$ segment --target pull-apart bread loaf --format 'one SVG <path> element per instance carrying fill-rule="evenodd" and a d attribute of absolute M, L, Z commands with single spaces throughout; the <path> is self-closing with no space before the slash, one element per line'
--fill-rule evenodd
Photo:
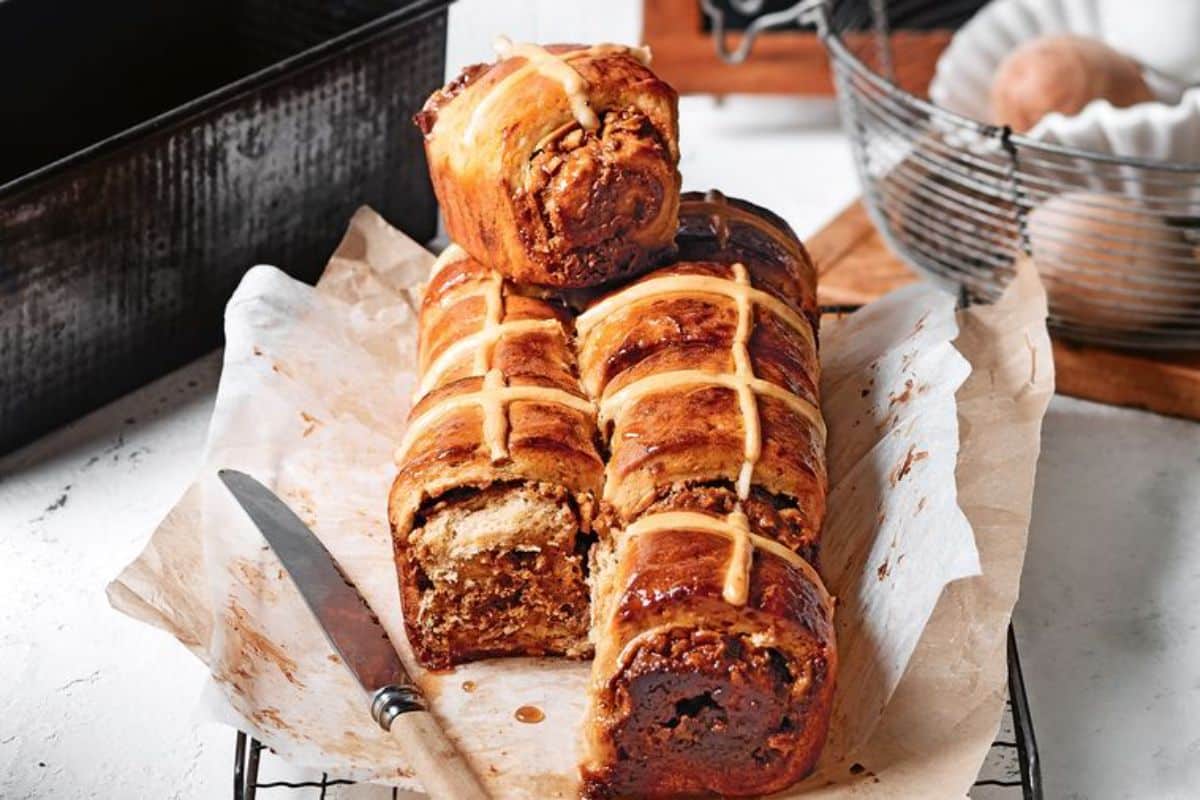
<path fill-rule="evenodd" d="M 397 452 L 399 471 L 388 500 L 408 638 L 424 666 L 438 668 L 493 655 L 587 655 L 589 592 L 585 571 L 590 532 L 604 467 L 597 450 L 593 405 L 581 391 L 571 337 L 572 319 L 560 304 L 527 295 L 453 245 L 437 262 L 420 309 L 419 384 L 405 437 Z"/>
<path fill-rule="evenodd" d="M 408 636 L 423 665 L 437 668 L 487 656 L 595 653 L 585 726 L 584 794 L 594 799 L 765 795 L 784 788 L 812 772 L 827 734 L 837 669 L 832 600 L 815 568 L 826 497 L 825 432 L 818 396 L 816 273 L 808 254 L 784 221 L 759 207 L 718 194 L 679 196 L 676 94 L 649 71 L 643 51 L 610 45 L 537 47 L 504 42 L 497 64 L 472 67 L 431 98 L 418 118 L 452 246 L 436 263 L 420 314 L 420 382 L 389 503 Z M 569 305 L 552 292 L 579 288 Z"/>
<path fill-rule="evenodd" d="M 599 426 L 609 450 L 593 575 L 593 636 L 596 652 L 586 723 L 585 791 L 593 797 L 747 796 L 775 792 L 811 772 L 826 736 L 836 672 L 832 601 L 813 566 L 825 500 L 824 427 L 818 405 L 817 318 L 814 265 L 787 225 L 766 210 L 714 194 L 683 196 L 678 261 L 597 300 L 575 320 L 584 389 L 597 401 Z"/>
<path fill-rule="evenodd" d="M 516 281 L 558 287 L 589 287 L 614 280 L 657 264 L 672 251 L 679 201 L 677 94 L 649 70 L 646 50 L 615 45 L 516 45 L 500 39 L 498 62 L 472 66 L 430 98 L 417 120 L 424 133 L 430 173 L 450 237 L 480 261 Z"/>

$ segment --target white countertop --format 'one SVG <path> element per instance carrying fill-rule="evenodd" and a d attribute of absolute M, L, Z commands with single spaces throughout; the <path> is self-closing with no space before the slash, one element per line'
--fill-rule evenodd
<path fill-rule="evenodd" d="M 1195 798 L 1200 795 L 1200 448 L 1200 424 L 1056 397 L 1045 418 L 1029 548 L 1015 620 L 1028 692 L 1041 753 L 1048 798 Z"/>
<path fill-rule="evenodd" d="M 0 709 L 0 798 L 218 798 L 231 796 L 233 735 L 228 727 L 195 725 L 190 715 L 206 671 L 170 637 L 109 610 L 103 588 L 136 554 L 196 471 L 219 372 L 216 352 L 0 461 Z M 1047 415 L 1028 562 L 1016 621 L 1048 798 L 1194 798 L 1200 785 L 1200 575 L 1200 425 L 1059 397 Z M 816 229 L 858 193 L 849 153 L 827 102 L 731 100 L 721 107 L 704 98 L 687 98 L 681 112 L 684 188 L 717 187 L 778 211 L 804 236 Z M 538 39 L 563 38 L 598 23 L 577 8 L 573 17 L 546 0 L 526 0 L 525 28 L 508 25 L 514 36 Z M 452 65 L 478 58 L 484 30 L 499 30 L 483 0 L 455 5 L 450 49 Z M 633 39 L 637 33 L 634 1 L 609 2 L 604 28 L 584 38 Z"/>

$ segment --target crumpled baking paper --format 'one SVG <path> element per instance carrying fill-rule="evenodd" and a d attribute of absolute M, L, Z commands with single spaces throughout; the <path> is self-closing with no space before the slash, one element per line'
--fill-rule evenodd
<path fill-rule="evenodd" d="M 315 530 L 377 614 L 446 729 L 496 798 L 575 797 L 588 664 L 550 659 L 497 659 L 434 675 L 417 667 L 405 639 L 385 511 L 395 444 L 400 440 L 415 375 L 416 299 L 433 257 L 368 209 L 361 209 L 315 290 L 266 265 L 250 269 L 227 307 L 225 360 L 201 474 L 151 537 L 146 549 L 108 588 L 114 607 L 173 634 L 211 668 L 205 711 L 258 737 L 286 759 L 342 776 L 419 789 L 392 742 L 371 721 L 363 693 L 338 659 L 271 550 L 214 476 L 219 467 L 241 468 L 273 488 Z M 838 602 L 839 681 L 830 738 L 816 776 L 780 796 L 962 796 L 979 768 L 999 721 L 1004 699 L 1004 636 L 1019 582 L 1043 409 L 1053 388 L 1042 287 L 1028 274 L 996 306 L 955 313 L 952 297 L 926 286 L 907 287 L 842 319 L 826 320 L 822 331 L 823 407 L 827 423 L 830 490 L 822 553 L 822 571 Z M 539 724 L 520 723 L 513 712 L 528 704 L 545 711 Z"/>

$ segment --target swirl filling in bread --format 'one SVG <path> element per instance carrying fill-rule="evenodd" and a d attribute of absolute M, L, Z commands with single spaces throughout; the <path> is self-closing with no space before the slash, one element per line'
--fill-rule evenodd
<path fill-rule="evenodd" d="M 623 278 L 661 262 L 673 251 L 679 199 L 677 94 L 651 72 L 646 50 L 613 45 L 541 47 L 500 42 L 500 58 L 494 65 L 475 65 L 430 98 L 416 121 L 423 131 L 431 176 L 451 238 L 478 260 L 516 282 L 557 287 L 589 287 Z"/>

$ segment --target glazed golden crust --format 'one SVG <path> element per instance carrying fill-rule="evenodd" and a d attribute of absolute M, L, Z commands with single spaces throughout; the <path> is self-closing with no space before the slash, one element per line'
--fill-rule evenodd
<path fill-rule="evenodd" d="M 746 460 L 742 445 L 749 421 L 736 389 L 702 380 L 709 373 L 735 373 L 739 312 L 734 279 L 735 265 L 740 265 L 758 296 L 749 300 L 741 313 L 749 316 L 744 348 L 752 377 L 781 391 L 771 394 L 754 390 L 761 451 L 753 465 L 752 483 L 770 493 L 790 497 L 806 509 L 819 530 L 826 490 L 823 425 L 810 412 L 819 413 L 815 283 L 815 268 L 797 239 L 783 223 L 743 202 L 712 196 L 686 195 L 681 214 L 681 251 L 708 259 L 665 267 L 596 301 L 579 319 L 579 361 L 584 387 L 599 402 L 603 432 L 613 441 L 603 496 L 626 522 L 645 509 L 662 487 L 681 483 L 736 482 Z M 698 373 L 701 379 L 688 383 L 659 382 L 660 389 L 638 395 L 638 387 L 654 386 L 653 376 Z M 705 291 L 694 290 L 695 278 L 703 278 Z"/>
<path fill-rule="evenodd" d="M 407 432 L 396 453 L 399 470 L 389 496 L 389 511 L 410 641 L 424 665 L 435 668 L 493 655 L 587 654 L 588 593 L 582 532 L 590 530 L 604 465 L 597 451 L 593 405 L 583 394 L 576 374 L 569 316 L 559 304 L 520 294 L 513 285 L 461 252 L 450 251 L 426 290 L 420 314 L 419 385 Z M 473 531 L 469 548 L 459 541 L 464 530 Z"/>
<path fill-rule="evenodd" d="M 487 300 L 479 285 L 491 279 L 491 272 L 471 258 L 454 264 L 453 269 L 444 269 L 430 281 L 423 298 L 418 346 L 419 373 L 432 384 L 445 385 L 460 377 L 470 376 L 474 347 L 455 346 L 478 334 L 487 312 Z M 519 335 L 506 335 L 496 343 L 492 361 L 507 375 L 535 376 L 567 390 L 578 391 L 574 353 L 566 334 L 573 324 L 571 317 L 561 305 L 520 294 L 512 284 L 505 284 L 504 291 L 504 323 L 524 322 L 529 324 L 518 329 Z M 429 374 L 436 365 L 440 370 L 436 375 Z"/>
<path fill-rule="evenodd" d="M 559 45 L 544 49 L 521 45 L 492 66 L 476 65 L 431 97 L 417 121 L 424 132 L 430 172 L 450 236 L 482 262 L 518 282 L 559 287 L 596 286 L 655 265 L 672 252 L 679 201 L 677 94 L 644 65 L 641 51 L 608 45 Z"/>
<path fill-rule="evenodd" d="M 593 498 L 599 496 L 603 465 L 596 448 L 594 415 L 577 379 L 569 316 L 560 304 L 527 296 L 464 253 L 433 276 L 422 302 L 418 351 L 421 383 L 410 416 L 410 435 L 398 454 L 399 469 L 389 506 L 392 523 L 403 536 L 422 502 L 457 488 L 521 480 L 562 485 L 574 493 L 589 519 Z M 516 399 L 505 404 L 504 457 L 494 458 L 486 436 L 484 403 L 469 401 L 451 408 L 451 398 L 477 398 L 484 390 L 485 372 L 499 372 L 506 388 L 535 387 L 532 399 Z M 499 293 L 500 303 L 488 337 L 488 293 Z M 506 328 L 517 321 L 548 323 L 543 328 Z M 536 390 L 543 388 L 576 402 L 569 406 Z M 455 353 L 454 344 L 482 334 L 472 346 Z M 425 425 L 412 437 L 416 421 Z M 475 361 L 486 350 L 485 364 Z M 426 383 L 437 366 L 436 380 Z"/>
<path fill-rule="evenodd" d="M 814 567 L 825 503 L 824 427 L 819 415 L 815 270 L 799 242 L 780 220 L 750 205 L 713 195 L 685 196 L 681 209 L 680 252 L 695 259 L 664 268 L 593 302 L 576 320 L 583 383 L 598 403 L 601 432 L 609 446 L 599 547 L 593 565 L 593 638 L 596 648 L 586 733 L 588 748 L 582 772 L 591 797 L 747 796 L 778 791 L 812 771 L 826 736 L 837 667 L 832 601 Z"/>
<path fill-rule="evenodd" d="M 404 452 L 392 493 L 389 511 L 393 525 L 402 532 L 408 529 L 419 506 L 428 499 L 462 487 L 485 487 L 495 483 L 522 480 L 559 484 L 573 491 L 586 508 L 599 493 L 603 464 L 595 450 L 594 425 L 591 415 L 552 401 L 516 401 L 508 404 L 507 456 L 496 462 L 485 444 L 484 411 L 475 402 L 440 415 Z M 482 387 L 482 378 L 462 378 L 426 396 L 414 408 L 410 418 L 417 419 L 428 410 L 437 414 L 438 406 L 451 397 L 475 395 Z M 525 377 L 511 380 L 511 386 L 544 386 Z"/>

